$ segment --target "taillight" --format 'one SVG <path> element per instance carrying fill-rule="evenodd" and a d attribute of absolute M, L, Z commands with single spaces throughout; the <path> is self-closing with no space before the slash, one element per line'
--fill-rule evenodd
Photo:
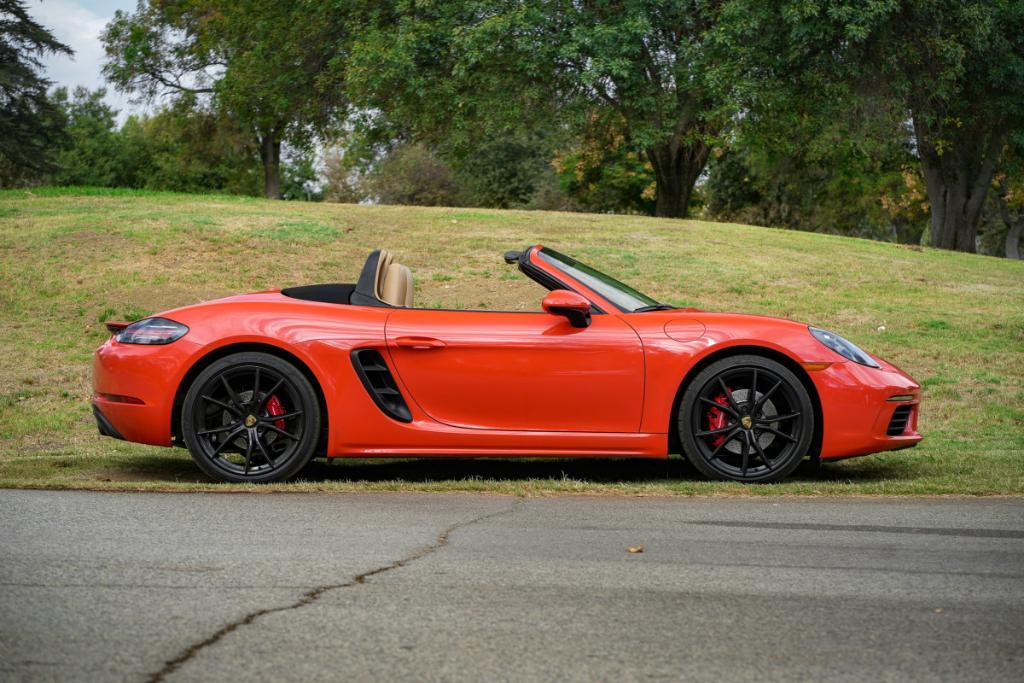
<path fill-rule="evenodd" d="M 169 344 L 184 336 L 188 331 L 188 327 L 184 325 L 168 319 L 157 317 L 140 320 L 129 325 L 114 336 L 116 342 L 130 344 L 155 345 Z"/>

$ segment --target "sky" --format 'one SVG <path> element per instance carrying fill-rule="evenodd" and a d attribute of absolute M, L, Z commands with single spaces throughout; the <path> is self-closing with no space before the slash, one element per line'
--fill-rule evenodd
<path fill-rule="evenodd" d="M 45 74 L 54 84 L 72 89 L 77 85 L 84 85 L 92 89 L 108 87 L 107 102 L 120 111 L 119 120 L 123 120 L 131 111 L 142 111 L 144 107 L 131 105 L 126 96 L 117 92 L 104 81 L 101 71 L 104 55 L 99 36 L 104 27 L 118 9 L 133 11 L 137 0 L 28 0 L 27 5 L 30 16 L 54 34 L 56 38 L 73 49 L 75 53 L 73 57 L 51 55 L 44 58 Z"/>

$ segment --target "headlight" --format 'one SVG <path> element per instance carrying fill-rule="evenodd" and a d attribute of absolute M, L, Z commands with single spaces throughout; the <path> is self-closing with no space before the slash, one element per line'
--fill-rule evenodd
<path fill-rule="evenodd" d="M 175 341 L 185 335 L 188 331 L 188 327 L 174 321 L 158 317 L 140 320 L 129 325 L 115 335 L 114 339 L 118 342 L 129 344 L 158 345 L 168 344 Z"/>
<path fill-rule="evenodd" d="M 809 331 L 817 340 L 830 349 L 851 361 L 867 366 L 879 369 L 880 365 L 865 352 L 853 343 L 834 333 L 829 331 L 814 327 L 808 327 Z"/>

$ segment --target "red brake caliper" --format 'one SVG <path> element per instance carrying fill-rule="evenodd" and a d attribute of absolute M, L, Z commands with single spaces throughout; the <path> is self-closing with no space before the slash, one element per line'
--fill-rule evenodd
<path fill-rule="evenodd" d="M 711 406 L 708 411 L 708 429 L 713 430 L 720 429 L 726 426 L 727 422 L 727 415 L 725 411 Z M 718 434 L 711 437 L 711 442 L 714 447 L 719 447 L 725 440 L 726 434 Z M 729 405 L 727 397 L 722 393 L 712 399 L 720 405 L 725 406 Z"/>
<path fill-rule="evenodd" d="M 278 398 L 275 394 L 270 396 L 266 403 L 267 412 L 271 416 L 283 415 L 286 411 Z M 273 424 L 279 429 L 285 429 L 285 424 L 284 420 L 278 420 Z"/>

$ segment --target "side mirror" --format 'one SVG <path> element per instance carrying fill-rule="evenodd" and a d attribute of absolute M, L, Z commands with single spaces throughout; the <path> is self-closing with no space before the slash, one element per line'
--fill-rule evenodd
<path fill-rule="evenodd" d="M 586 328 L 591 324 L 590 303 L 587 299 L 578 293 L 567 290 L 557 289 L 549 292 L 545 297 L 542 303 L 543 310 L 551 314 L 566 317 L 572 326 L 578 328 Z"/>

